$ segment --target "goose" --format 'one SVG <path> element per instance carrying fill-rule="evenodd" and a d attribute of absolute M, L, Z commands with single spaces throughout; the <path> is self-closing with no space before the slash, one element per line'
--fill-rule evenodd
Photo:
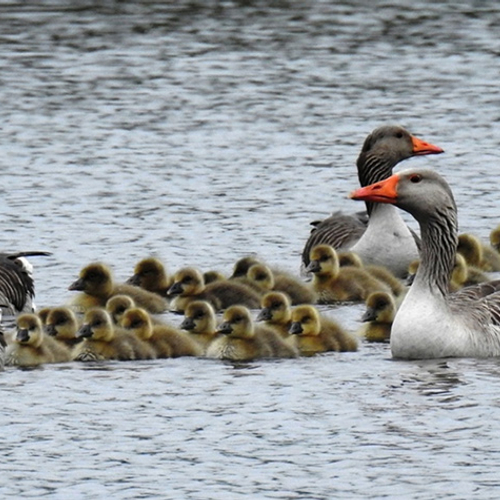
<path fill-rule="evenodd" d="M 135 307 L 127 310 L 124 314 L 121 322 L 121 326 L 132 333 L 138 338 L 147 343 L 153 348 L 158 358 L 171 358 L 185 356 L 202 356 L 203 350 L 198 343 L 191 338 L 184 332 L 172 326 L 165 324 L 154 324 L 148 312 L 142 308 Z"/>
<path fill-rule="evenodd" d="M 303 266 L 308 266 L 311 248 L 321 243 L 329 244 L 335 248 L 348 248 L 356 252 L 365 264 L 381 265 L 389 269 L 398 277 L 404 277 L 409 263 L 418 257 L 417 243 L 414 236 L 394 207 L 367 203 L 367 210 L 369 217 L 368 225 L 360 238 L 355 243 L 344 235 L 348 231 L 346 223 L 342 219 L 342 238 L 337 239 L 336 223 L 337 219 L 335 215 L 316 225 L 304 247 L 302 254 Z M 442 149 L 426 142 L 412 135 L 404 128 L 397 126 L 383 126 L 374 130 L 365 140 L 357 161 L 358 178 L 362 187 L 389 177 L 393 169 L 399 162 L 414 156 L 444 153 Z M 356 228 L 359 234 L 359 224 Z"/>
<path fill-rule="evenodd" d="M 134 268 L 134 273 L 126 282 L 127 284 L 139 287 L 143 289 L 157 294 L 166 298 L 169 287 L 172 285 L 172 280 L 168 275 L 165 266 L 158 258 L 153 257 L 149 257 L 139 261 Z"/>
<path fill-rule="evenodd" d="M 17 317 L 16 324 L 17 329 L 13 342 L 7 346 L 5 357 L 5 364 L 9 366 L 35 366 L 48 363 L 59 363 L 71 361 L 71 354 L 69 348 L 48 336 L 44 335 L 43 326 L 39 317 L 32 313 L 23 313 Z"/>
<path fill-rule="evenodd" d="M 48 256 L 52 253 L 41 251 L 24 251 L 26 252 L 8 253 L 0 253 L 0 307 L 4 315 L 9 316 L 16 316 L 21 313 L 30 313 L 34 312 L 36 308 L 34 304 L 35 290 L 33 276 L 33 267 L 26 257 L 37 256 Z"/>
<path fill-rule="evenodd" d="M 112 318 L 114 323 L 117 325 L 121 324 L 121 320 L 125 311 L 131 308 L 136 307 L 134 300 L 128 295 L 119 294 L 111 297 L 106 303 L 105 308 Z"/>
<path fill-rule="evenodd" d="M 349 196 L 356 200 L 392 204 L 411 214 L 419 224 L 422 238 L 421 261 L 412 285 L 396 313 L 392 327 L 390 344 L 393 357 L 403 359 L 426 359 L 450 357 L 487 357 L 500 356 L 500 280 L 465 288 L 453 293 L 449 293 L 450 279 L 455 260 L 455 253 L 458 245 L 457 226 L 457 210 L 452 191 L 445 179 L 435 172 L 427 169 L 409 169 L 400 172 L 383 181 L 356 190 Z"/>
<path fill-rule="evenodd" d="M 317 299 L 316 293 L 309 285 L 290 275 L 282 273 L 275 276 L 271 269 L 265 264 L 259 263 L 251 266 L 247 273 L 247 278 L 252 282 L 256 283 L 263 293 L 273 290 L 286 293 L 290 298 L 292 305 L 308 303 L 315 303 Z"/>
<path fill-rule="evenodd" d="M 166 300 L 156 294 L 128 284 L 116 284 L 113 279 L 111 269 L 106 265 L 99 262 L 95 262 L 86 266 L 80 271 L 79 278 L 69 286 L 69 290 L 83 292 L 76 296 L 72 303 L 73 307 L 84 312 L 88 309 L 96 307 L 105 307 L 107 300 L 114 295 L 123 294 L 132 297 L 136 304 L 144 308 L 153 313 L 160 313 L 166 311 L 168 305 Z"/>
<path fill-rule="evenodd" d="M 500 254 L 494 250 L 491 246 L 483 244 L 476 236 L 468 233 L 459 234 L 457 252 L 463 255 L 468 265 L 470 265 L 487 272 L 491 272 L 500 271 Z"/>
<path fill-rule="evenodd" d="M 361 320 L 366 323 L 358 332 L 358 336 L 362 337 L 371 342 L 387 342 L 390 338 L 391 328 L 397 308 L 396 303 L 392 294 L 385 292 L 374 292 L 367 297 L 366 302 L 366 309 Z"/>
<path fill-rule="evenodd" d="M 303 356 L 311 356 L 315 354 L 330 351 L 344 352 L 357 350 L 357 340 L 332 319 L 325 316 L 321 316 L 317 308 L 312 305 L 298 305 L 292 311 L 291 324 L 289 332 L 294 335 L 294 342 Z"/>
<path fill-rule="evenodd" d="M 124 361 L 146 359 L 153 359 L 156 357 L 154 352 L 148 344 L 143 342 L 131 333 L 119 328 L 113 324 L 112 318 L 107 311 L 101 308 L 93 308 L 86 311 L 84 317 L 82 326 L 77 333 L 77 337 L 82 337 L 84 341 L 76 345 L 73 351 L 73 360 L 87 362 L 91 361 L 114 360 Z"/>
<path fill-rule="evenodd" d="M 275 331 L 255 324 L 248 309 L 244 306 L 234 305 L 226 309 L 223 314 L 223 320 L 217 331 L 222 335 L 209 345 L 206 353 L 207 357 L 237 361 L 249 361 L 262 358 L 296 358 L 299 354 L 295 347 L 286 343 Z"/>
<path fill-rule="evenodd" d="M 390 270 L 382 266 L 370 265 L 364 266 L 364 265 L 360 257 L 353 251 L 338 251 L 337 253 L 340 267 L 346 267 L 350 266 L 354 267 L 363 268 L 377 279 L 389 286 L 393 295 L 397 297 L 405 294 L 406 292 L 406 288 L 402 281 L 395 276 Z"/>
<path fill-rule="evenodd" d="M 193 301 L 187 305 L 184 315 L 184 319 L 180 325 L 180 328 L 190 333 L 192 338 L 194 338 L 201 346 L 205 354 L 210 343 L 219 335 L 217 331 L 217 321 L 215 312 L 211 304 L 206 301 Z"/>
<path fill-rule="evenodd" d="M 188 303 L 194 300 L 206 300 L 218 311 L 235 304 L 241 304 L 253 309 L 258 308 L 260 301 L 260 295 L 253 290 L 239 283 L 228 280 L 218 281 L 205 285 L 202 274 L 198 269 L 191 267 L 185 267 L 176 272 L 174 276 L 174 282 L 169 291 L 169 295 L 176 296 L 170 305 L 173 312 L 183 313 Z"/>
<path fill-rule="evenodd" d="M 290 335 L 289 331 L 291 323 L 291 313 L 292 309 L 289 297 L 285 293 L 272 291 L 264 295 L 261 300 L 261 309 L 256 319 L 257 322 L 264 321 L 270 328 L 274 328 L 284 339 L 288 339 Z"/>
<path fill-rule="evenodd" d="M 318 304 L 328 304 L 343 301 L 358 301 L 365 300 L 370 293 L 377 291 L 391 291 L 388 286 L 371 275 L 365 269 L 354 267 L 339 267 L 338 256 L 336 251 L 329 245 L 322 244 L 314 247 L 311 251 L 310 260 L 307 271 L 313 273 L 312 286 L 318 296 Z"/>
<path fill-rule="evenodd" d="M 44 328 L 45 333 L 60 342 L 71 348 L 76 344 L 82 341 L 82 338 L 77 338 L 77 333 L 81 325 L 73 311 L 70 308 L 63 306 L 52 308 L 48 313 Z"/>

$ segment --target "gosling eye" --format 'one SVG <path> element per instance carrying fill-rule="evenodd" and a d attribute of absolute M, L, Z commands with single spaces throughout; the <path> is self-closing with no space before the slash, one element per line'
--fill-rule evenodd
<path fill-rule="evenodd" d="M 411 183 L 418 183 L 422 180 L 422 176 L 419 174 L 412 174 L 409 179 Z"/>
<path fill-rule="evenodd" d="M 192 281 L 192 277 L 188 276 L 189 277 L 185 277 L 182 281 L 182 283 L 188 284 L 189 283 Z"/>

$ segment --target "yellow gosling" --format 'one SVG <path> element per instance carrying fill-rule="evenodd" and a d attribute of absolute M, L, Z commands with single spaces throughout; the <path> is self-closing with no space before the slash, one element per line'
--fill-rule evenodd
<path fill-rule="evenodd" d="M 114 324 L 119 325 L 125 311 L 136 306 L 135 302 L 131 297 L 127 295 L 120 294 L 111 297 L 106 303 L 105 308 L 111 316 L 113 320 Z"/>
<path fill-rule="evenodd" d="M 320 315 L 317 309 L 311 305 L 302 305 L 295 307 L 292 311 L 292 321 L 290 329 L 290 333 L 296 336 L 294 342 L 302 356 L 311 356 L 315 354 L 330 351 L 336 351 L 341 352 L 357 350 L 357 341 L 354 336 L 348 333 L 336 322 L 332 319 Z"/>
<path fill-rule="evenodd" d="M 271 291 L 264 295 L 261 300 L 261 309 L 255 321 L 264 321 L 267 326 L 276 330 L 283 339 L 288 339 L 290 336 L 289 330 L 291 325 L 291 313 L 292 309 L 289 297 L 285 294 L 281 292 L 275 292 Z"/>
<path fill-rule="evenodd" d="M 348 267 L 350 266 L 365 269 L 374 277 L 389 287 L 393 295 L 397 296 L 401 296 L 405 294 L 407 289 L 401 280 L 396 277 L 388 268 L 382 266 L 372 265 L 364 265 L 361 258 L 354 251 L 338 251 L 339 267 Z"/>
<path fill-rule="evenodd" d="M 234 305 L 224 311 L 223 321 L 218 328 L 218 332 L 222 335 L 210 344 L 207 351 L 207 357 L 237 361 L 249 361 L 264 358 L 274 358 L 278 357 L 289 358 L 297 357 L 297 351 L 293 346 L 287 345 L 277 333 L 270 329 L 255 325 L 251 317 L 250 311 L 244 306 Z"/>
<path fill-rule="evenodd" d="M 152 257 L 148 257 L 138 262 L 134 269 L 134 274 L 127 280 L 127 284 L 136 286 L 148 291 L 166 298 L 169 289 L 173 282 L 172 278 L 168 276 L 165 266 L 158 258 Z"/>
<path fill-rule="evenodd" d="M 317 299 L 316 294 L 310 286 L 289 274 L 282 273 L 275 275 L 271 269 L 265 264 L 259 263 L 251 266 L 247 273 L 247 278 L 252 282 L 256 283 L 263 293 L 273 290 L 282 292 L 287 294 L 290 298 L 292 305 L 308 303 L 315 303 Z"/>
<path fill-rule="evenodd" d="M 169 295 L 175 297 L 171 304 L 171 310 L 175 312 L 183 313 L 188 304 L 195 300 L 204 300 L 210 303 L 216 311 L 222 310 L 234 304 L 241 304 L 253 309 L 258 308 L 260 300 L 260 297 L 258 293 L 239 283 L 230 280 L 216 281 L 209 284 L 205 285 L 201 271 L 191 267 L 186 267 L 175 273 L 174 279 L 174 283 L 169 290 Z"/>
<path fill-rule="evenodd" d="M 468 265 L 473 266 L 487 272 L 500 271 L 500 256 L 490 245 L 485 245 L 476 237 L 468 233 L 464 233 L 460 235 L 459 234 L 457 252 L 463 255 Z"/>
<path fill-rule="evenodd" d="M 202 347 L 192 339 L 184 332 L 172 326 L 164 324 L 153 324 L 150 315 L 143 308 L 132 308 L 125 312 L 121 323 L 122 327 L 134 334 L 138 338 L 147 343 L 154 349 L 158 358 L 172 358 L 184 356 L 200 356 L 204 353 Z"/>
<path fill-rule="evenodd" d="M 92 263 L 82 269 L 79 276 L 79 279 L 70 285 L 69 290 L 82 292 L 76 296 L 73 302 L 74 307 L 84 312 L 89 309 L 95 307 L 105 307 L 107 301 L 113 296 L 121 294 L 130 296 L 138 306 L 143 307 L 150 312 L 155 313 L 160 313 L 165 311 L 168 305 L 166 300 L 154 293 L 147 291 L 135 286 L 126 284 L 115 284 L 109 267 L 102 263 Z"/>
<path fill-rule="evenodd" d="M 318 303 L 325 304 L 333 303 L 341 301 L 358 301 L 365 300 L 368 295 L 376 291 L 385 291 L 390 292 L 390 288 L 384 283 L 378 280 L 365 270 L 354 267 L 348 267 L 340 268 L 336 251 L 330 245 L 317 245 L 311 250 L 310 257 L 310 262 L 306 269 L 309 272 L 313 273 L 312 287 L 318 295 Z"/>
<path fill-rule="evenodd" d="M 69 348 L 48 336 L 44 335 L 42 322 L 38 316 L 34 314 L 22 314 L 17 319 L 16 324 L 17 328 L 15 336 L 12 343 L 7 346 L 5 356 L 5 364 L 8 366 L 35 366 L 50 363 L 59 363 L 71 361 L 71 354 Z"/>
<path fill-rule="evenodd" d="M 108 312 L 101 308 L 89 309 L 85 314 L 82 326 L 77 335 L 84 338 L 83 342 L 75 346 L 73 353 L 73 359 L 77 361 L 85 361 L 117 360 L 122 361 L 142 359 L 153 359 L 156 357 L 154 351 L 145 343 L 141 341 L 132 334 L 117 327 L 113 324 L 112 319 Z"/>
<path fill-rule="evenodd" d="M 184 319 L 180 326 L 181 329 L 189 332 L 190 336 L 196 340 L 201 346 L 205 354 L 208 347 L 218 336 L 216 315 L 214 310 L 210 303 L 206 301 L 192 301 L 186 308 L 184 315 Z"/>
<path fill-rule="evenodd" d="M 76 344 L 82 341 L 83 339 L 77 337 L 77 333 L 81 325 L 73 311 L 69 307 L 60 306 L 51 309 L 47 317 L 45 325 L 45 333 L 60 342 L 71 348 Z"/>
<path fill-rule="evenodd" d="M 366 310 L 362 317 L 362 321 L 366 323 L 358 332 L 358 335 L 372 342 L 388 342 L 390 338 L 390 334 L 392 325 L 396 311 L 396 304 L 392 295 L 385 292 L 376 292 L 369 295 L 366 301 Z"/>

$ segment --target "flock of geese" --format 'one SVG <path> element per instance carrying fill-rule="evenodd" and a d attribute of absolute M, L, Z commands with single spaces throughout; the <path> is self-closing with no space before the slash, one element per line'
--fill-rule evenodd
<path fill-rule="evenodd" d="M 84 267 L 68 289 L 76 293 L 67 304 L 34 311 L 34 289 L 30 264 L 25 257 L 42 253 L 0 254 L 0 308 L 16 316 L 16 328 L 1 338 L 4 349 L 3 360 L 6 365 L 25 366 L 73 361 L 130 360 L 198 356 L 236 361 L 248 361 L 260 358 L 292 358 L 330 351 L 344 352 L 357 350 L 359 339 L 389 343 L 393 358 L 418 359 L 449 357 L 487 357 L 500 355 L 500 280 L 491 281 L 487 273 L 500 270 L 500 227 L 492 230 L 489 245 L 470 234 L 458 235 L 456 206 L 451 189 L 443 177 L 430 169 L 409 169 L 393 174 L 392 170 L 400 162 L 414 156 L 440 154 L 442 149 L 417 138 L 400 126 L 384 126 L 375 130 L 366 138 L 357 161 L 358 176 L 361 187 L 350 194 L 350 198 L 366 202 L 366 212 L 348 215 L 339 212 L 315 223 L 302 253 L 302 275 L 296 275 L 270 266 L 252 256 L 244 257 L 234 264 L 232 276 L 227 277 L 216 271 L 202 272 L 194 267 L 185 267 L 170 277 L 160 259 L 149 257 L 138 262 L 131 277 L 121 285 L 114 281 L 111 269 L 103 263 L 92 263 Z M 358 332 L 349 332 L 318 308 L 318 304 L 332 304 L 364 300 L 367 308 L 362 318 L 364 325 Z M 409 212 L 419 224 L 420 235 L 415 234 L 404 222 L 398 209 Z M 167 310 L 184 315 L 178 326 L 167 322 L 161 316 Z"/>

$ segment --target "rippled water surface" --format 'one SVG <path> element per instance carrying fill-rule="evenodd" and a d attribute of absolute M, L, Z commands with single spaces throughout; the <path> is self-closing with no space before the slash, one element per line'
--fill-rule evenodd
<path fill-rule="evenodd" d="M 405 165 L 435 166 L 451 183 L 458 203 L 461 231 L 472 231 L 485 239 L 500 219 L 497 186 L 500 108 L 500 8 L 496 2 L 401 2 L 253 1 L 101 1 L 0 2 L 1 185 L 2 247 L 6 250 L 50 250 L 54 255 L 34 261 L 38 306 L 57 305 L 70 299 L 67 289 L 85 263 L 101 259 L 112 265 L 119 281 L 130 275 L 136 260 L 154 253 L 173 271 L 187 264 L 229 272 L 236 259 L 250 252 L 298 273 L 301 250 L 309 231 L 309 222 L 337 209 L 356 210 L 361 207 L 346 196 L 357 184 L 354 162 L 366 134 L 382 123 L 399 123 L 446 150 L 445 156 L 410 159 Z M 314 499 L 349 498 L 499 498 L 500 370 L 498 359 L 392 362 L 387 346 L 362 344 L 358 353 L 236 365 L 195 358 L 84 366 L 74 363 L 31 370 L 6 369 L 0 376 L 2 403 L 1 497 L 229 499 L 250 498 Z M 362 306 L 347 306 L 326 311 L 352 330 L 358 327 Z"/>

